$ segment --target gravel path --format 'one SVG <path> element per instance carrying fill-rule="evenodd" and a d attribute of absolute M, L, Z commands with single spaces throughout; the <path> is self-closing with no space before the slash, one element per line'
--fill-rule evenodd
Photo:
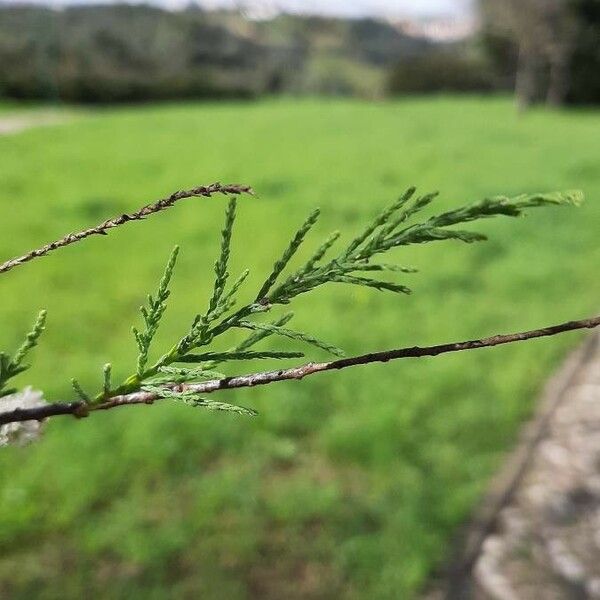
<path fill-rule="evenodd" d="M 487 497 L 466 532 L 457 552 L 455 564 L 449 565 L 438 588 L 427 596 L 431 599 L 460 600 L 600 600 L 600 334 L 596 333 L 573 355 L 549 383 L 540 403 L 537 415 L 524 430 L 520 443 L 493 484 Z"/>
<path fill-rule="evenodd" d="M 600 599 L 600 336 L 595 335 L 581 356 L 579 364 L 549 415 L 541 438 L 536 445 L 529 464 L 510 501 L 498 514 L 497 531 L 485 539 L 474 569 L 474 598 L 500 600 L 537 599 Z"/>
<path fill-rule="evenodd" d="M 57 112 L 47 111 L 39 111 L 35 112 L 29 112 L 25 114 L 0 116 L 0 135 L 8 135 L 15 134 L 34 127 L 41 126 L 59 124 L 67 120 L 66 115 Z"/>

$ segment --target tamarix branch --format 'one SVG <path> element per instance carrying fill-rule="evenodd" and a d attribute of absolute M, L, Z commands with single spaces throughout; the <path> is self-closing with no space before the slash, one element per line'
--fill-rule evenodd
<path fill-rule="evenodd" d="M 455 240 L 470 243 L 486 240 L 483 234 L 455 227 L 477 220 L 497 216 L 518 217 L 525 209 L 557 205 L 578 205 L 583 198 L 580 192 L 550 193 L 491 198 L 419 220 L 421 212 L 433 202 L 437 194 L 417 195 L 415 188 L 410 188 L 345 245 L 340 242 L 340 234 L 336 231 L 322 241 L 302 264 L 291 269 L 292 260 L 319 218 L 319 210 L 313 211 L 295 233 L 256 292 L 248 294 L 250 301 L 240 301 L 249 269 L 230 279 L 228 268 L 237 209 L 235 195 L 253 192 L 248 186 L 214 184 L 174 194 L 136 212 L 106 221 L 98 226 L 64 238 L 0 266 L 0 273 L 61 247 L 133 220 L 138 220 L 171 206 L 179 199 L 223 193 L 230 197 L 221 234 L 220 250 L 214 268 L 215 275 L 213 289 L 205 308 L 193 315 L 187 328 L 169 347 L 155 349 L 155 339 L 170 298 L 170 286 L 179 253 L 178 246 L 171 253 L 156 290 L 141 308 L 141 327 L 132 327 L 139 354 L 132 372 L 123 382 L 112 383 L 112 364 L 104 365 L 97 390 L 86 391 L 75 378 L 71 382 L 77 397 L 74 401 L 11 407 L 3 411 L 0 397 L 0 426 L 12 426 L 16 423 L 43 420 L 51 416 L 68 415 L 80 417 L 126 405 L 149 405 L 158 400 L 179 401 L 194 407 L 254 416 L 255 410 L 234 404 L 213 400 L 211 394 L 218 391 L 300 379 L 317 373 L 373 363 L 489 347 L 600 326 L 600 317 L 570 322 L 525 332 L 427 347 L 411 347 L 344 358 L 342 350 L 310 333 L 289 328 L 290 312 L 265 320 L 266 315 L 325 284 L 335 283 L 365 287 L 397 294 L 408 294 L 412 291 L 403 279 L 417 272 L 412 267 L 377 260 L 384 255 L 387 260 L 399 247 L 440 241 Z M 311 362 L 296 367 L 256 372 L 248 375 L 229 376 L 222 372 L 238 361 L 286 360 L 303 357 L 302 351 L 256 349 L 257 344 L 270 337 L 296 342 L 335 355 L 337 359 L 327 362 Z M 41 312 L 33 328 L 13 357 L 5 353 L 0 354 L 0 396 L 11 394 L 16 390 L 6 388 L 7 383 L 28 368 L 22 361 L 39 341 L 45 326 L 45 312 Z M 216 344 L 226 334 L 243 334 L 229 349 L 218 349 Z M 381 273 L 396 274 L 403 281 L 391 281 L 377 277 Z"/>

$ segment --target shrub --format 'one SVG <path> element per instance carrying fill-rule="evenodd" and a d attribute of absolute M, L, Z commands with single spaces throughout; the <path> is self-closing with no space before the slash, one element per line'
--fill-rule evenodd
<path fill-rule="evenodd" d="M 494 86 L 489 72 L 485 64 L 481 61 L 455 50 L 437 50 L 402 60 L 393 67 L 389 75 L 388 84 L 388 92 L 393 95 L 404 94 L 415 94 L 445 92 L 486 92 L 492 90 Z"/>

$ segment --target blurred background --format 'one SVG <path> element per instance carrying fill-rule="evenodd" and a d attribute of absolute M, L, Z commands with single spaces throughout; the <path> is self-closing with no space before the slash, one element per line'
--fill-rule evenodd
<path fill-rule="evenodd" d="M 545 101 L 553 105 L 595 103 L 600 99 L 598 32 L 598 3 L 593 0 L 430 0 L 426 2 L 387 0 L 357 0 L 353 2 L 294 0 L 185 2 L 181 0 L 167 0 L 153 4 L 125 4 L 51 3 L 36 5 L 3 3 L 0 25 L 0 91 L 9 99 L 99 103 L 222 98 L 255 98 L 278 95 L 327 95 L 376 99 L 402 94 L 448 91 L 490 93 L 516 90 L 521 104 Z"/>
<path fill-rule="evenodd" d="M 403 281 L 415 290 L 410 298 L 332 286 L 297 301 L 295 324 L 353 353 L 410 345 L 437 343 L 541 326 L 592 315 L 599 305 L 600 223 L 600 3 L 596 0 L 292 0 L 244 2 L 167 0 L 150 4 L 0 2 L 0 246 L 2 260 L 184 188 L 219 181 L 252 184 L 259 196 L 241 200 L 233 245 L 232 274 L 250 267 L 249 296 L 304 217 L 317 205 L 324 213 L 306 252 L 336 228 L 347 238 L 410 185 L 441 192 L 437 211 L 491 195 L 582 188 L 588 200 L 580 209 L 545 209 L 519 221 L 495 220 L 478 226 L 491 240 L 479 245 L 444 244 L 401 249 L 396 260 L 420 269 Z M 520 428 L 534 412 L 541 388 L 583 336 L 572 334 L 516 346 L 364 368 L 235 393 L 235 401 L 258 409 L 258 419 L 207 413 L 176 405 L 123 409 L 78 422 L 51 421 L 41 442 L 27 448 L 0 448 L 0 598 L 228 598 L 414 598 L 442 590 L 449 565 L 460 559 L 459 533 L 472 517 L 490 481 L 517 442 Z M 0 346 L 12 351 L 40 308 L 48 308 L 49 324 L 31 370 L 18 381 L 42 389 L 49 400 L 71 400 L 71 376 L 93 391 L 101 385 L 103 364 L 112 361 L 116 379 L 133 371 L 136 351 L 130 331 L 174 244 L 183 247 L 158 348 L 179 337 L 208 298 L 225 203 L 217 198 L 189 200 L 143 224 L 135 223 L 27 265 L 1 278 Z M 566 572 L 556 594 L 484 592 L 491 598 L 600 597 L 600 561 Z M 589 508 L 598 528 L 599 491 L 569 477 L 578 469 L 562 460 L 568 486 L 586 488 L 572 500 L 576 515 Z M 592 470 L 600 466 L 600 451 L 579 448 Z M 588 557 L 600 551 L 600 534 L 584 550 Z"/>

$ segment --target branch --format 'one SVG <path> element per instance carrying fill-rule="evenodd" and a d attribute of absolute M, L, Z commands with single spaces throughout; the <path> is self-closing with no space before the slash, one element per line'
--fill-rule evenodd
<path fill-rule="evenodd" d="M 479 339 L 425 347 L 411 347 L 368 354 L 322 363 L 310 363 L 293 368 L 252 374 L 208 381 L 195 384 L 176 384 L 166 387 L 175 392 L 191 391 L 200 394 L 208 394 L 219 390 L 251 387 L 289 380 L 299 380 L 307 376 L 326 371 L 343 369 L 349 367 L 399 359 L 429 356 L 435 356 L 446 353 L 490 347 L 538 338 L 552 336 L 566 332 L 583 329 L 592 329 L 600 326 L 600 316 L 592 318 L 568 322 L 540 329 Z M 41 420 L 51 416 L 70 415 L 77 417 L 86 417 L 90 412 L 112 409 L 121 406 L 141 404 L 151 404 L 160 399 L 159 395 L 153 392 L 140 391 L 134 393 L 115 396 L 104 402 L 94 405 L 89 405 L 83 402 L 61 403 L 51 404 L 37 408 L 19 409 L 0 414 L 0 426 L 8 423 L 32 420 Z"/>
<path fill-rule="evenodd" d="M 207 186 L 201 186 L 188 190 L 178 191 L 156 202 L 145 206 L 135 212 L 121 215 L 105 221 L 94 227 L 75 233 L 70 233 L 60 239 L 33 250 L 22 256 L 13 258 L 0 265 L 0 274 L 5 273 L 15 267 L 47 254 L 57 249 L 80 241 L 92 235 L 107 235 L 108 231 L 130 221 L 142 220 L 149 215 L 159 212 L 171 207 L 179 200 L 194 197 L 209 197 L 217 193 L 238 195 L 244 193 L 250 194 L 254 193 L 251 187 L 237 184 L 223 185 L 218 182 Z"/>

